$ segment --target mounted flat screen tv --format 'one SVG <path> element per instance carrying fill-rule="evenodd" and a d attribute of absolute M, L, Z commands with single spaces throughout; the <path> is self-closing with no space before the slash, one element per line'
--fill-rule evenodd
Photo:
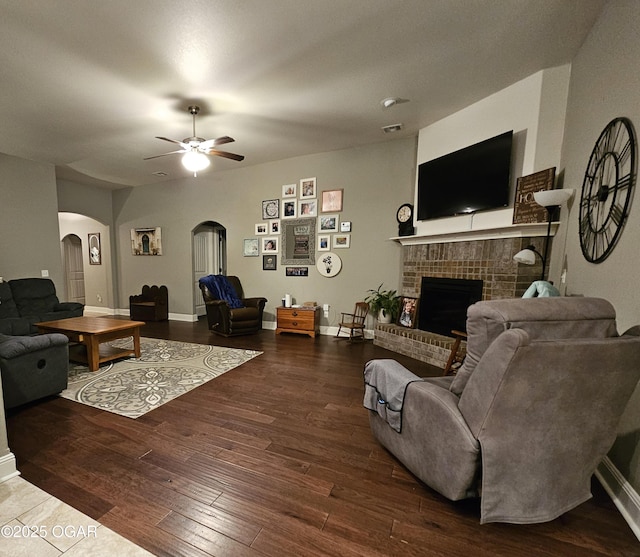
<path fill-rule="evenodd" d="M 484 211 L 508 206 L 513 130 L 419 165 L 418 170 L 418 186 L 417 219 L 421 221 Z"/>

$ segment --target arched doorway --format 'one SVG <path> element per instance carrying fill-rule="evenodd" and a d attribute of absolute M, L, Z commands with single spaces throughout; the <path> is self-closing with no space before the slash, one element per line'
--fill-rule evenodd
<path fill-rule="evenodd" d="M 221 224 L 211 221 L 207 221 L 196 226 L 193 231 L 192 251 L 193 257 L 193 277 L 194 311 L 197 316 L 205 315 L 206 311 L 199 286 L 199 278 L 211 274 L 226 274 L 227 255 L 226 250 L 226 229 Z"/>
<path fill-rule="evenodd" d="M 63 267 L 65 283 L 66 295 L 64 299 L 85 304 L 85 291 L 82 241 L 76 234 L 68 234 L 62 239 L 63 249 Z"/>

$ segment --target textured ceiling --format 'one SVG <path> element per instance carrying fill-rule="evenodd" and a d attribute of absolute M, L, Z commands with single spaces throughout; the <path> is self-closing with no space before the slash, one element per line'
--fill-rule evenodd
<path fill-rule="evenodd" d="M 197 103 L 203 109 L 196 121 L 196 134 L 207 139 L 229 134 L 237 140 L 222 149 L 246 155 L 241 163 L 213 156 L 209 172 L 414 135 L 418 130 L 539 70 L 567 63 L 572 59 L 606 2 L 599 0 L 191 0 L 0 0 L 0 80 L 0 152 L 56 165 L 59 178 L 112 187 L 135 186 L 188 176 L 176 155 L 144 161 L 146 157 L 173 150 L 173 145 L 154 138 L 159 135 L 179 140 L 192 135 L 192 121 L 186 106 Z M 385 109 L 379 102 L 390 95 L 410 101 Z M 380 127 L 403 122 L 404 130 L 385 136 Z"/>

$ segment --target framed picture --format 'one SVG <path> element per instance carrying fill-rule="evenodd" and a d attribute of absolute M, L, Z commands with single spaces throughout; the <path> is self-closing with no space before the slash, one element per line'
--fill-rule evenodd
<path fill-rule="evenodd" d="M 280 207 L 279 208 L 280 199 L 271 199 L 262 201 L 262 219 L 266 220 L 269 219 L 274 219 L 279 217 Z"/>
<path fill-rule="evenodd" d="M 276 219 L 269 221 L 268 226 L 269 230 L 269 234 L 280 234 L 281 230 L 280 225 L 280 221 L 279 219 Z"/>
<path fill-rule="evenodd" d="M 277 256 L 273 255 L 263 255 L 263 270 L 276 270 L 277 268 Z"/>
<path fill-rule="evenodd" d="M 401 297 L 400 313 L 398 319 L 398 324 L 408 328 L 415 328 L 417 322 L 418 298 L 408 297 Z"/>
<path fill-rule="evenodd" d="M 297 184 L 293 184 L 283 185 L 282 188 L 282 197 L 285 198 L 297 197 Z"/>
<path fill-rule="evenodd" d="M 279 249 L 278 248 L 279 238 L 275 237 L 262 238 L 262 253 L 278 253 Z"/>
<path fill-rule="evenodd" d="M 248 257 L 257 257 L 259 254 L 259 240 L 256 238 L 251 238 L 249 239 L 244 239 L 243 248 L 243 256 Z"/>
<path fill-rule="evenodd" d="M 287 266 L 285 270 L 286 270 L 286 276 L 308 276 L 308 267 L 298 267 L 300 266 L 291 267 Z"/>
<path fill-rule="evenodd" d="M 329 235 L 319 235 L 318 237 L 317 246 L 317 250 L 320 251 L 330 251 L 331 247 L 331 236 Z"/>
<path fill-rule="evenodd" d="M 255 234 L 258 235 L 265 235 L 269 232 L 268 231 L 267 223 L 259 223 L 255 224 Z"/>
<path fill-rule="evenodd" d="M 89 263 L 92 265 L 101 265 L 101 252 L 100 233 L 88 233 L 89 259 Z"/>
<path fill-rule="evenodd" d="M 323 215 L 319 217 L 320 224 L 319 222 L 319 228 L 321 232 L 338 232 L 338 224 L 339 222 L 338 215 Z"/>
<path fill-rule="evenodd" d="M 141 228 L 131 229 L 132 255 L 162 255 L 161 231 L 161 227 L 152 227 L 148 228 Z"/>
<path fill-rule="evenodd" d="M 304 199 L 317 198 L 316 187 L 316 177 L 312 178 L 306 178 L 300 180 L 300 198 Z"/>
<path fill-rule="evenodd" d="M 337 189 L 333 190 L 326 190 L 322 192 L 322 212 L 337 212 L 342 211 L 343 207 L 343 189 Z"/>
<path fill-rule="evenodd" d="M 341 221 L 340 224 L 340 232 L 351 232 L 351 221 Z"/>
<path fill-rule="evenodd" d="M 309 217 L 313 217 L 317 216 L 317 200 L 313 199 L 314 200 L 301 200 L 299 203 L 299 210 L 298 214 L 300 218 Z"/>
<path fill-rule="evenodd" d="M 333 248 L 350 248 L 350 234 L 337 234 L 333 236 Z"/>
<path fill-rule="evenodd" d="M 288 218 L 297 218 L 297 203 L 295 200 L 291 200 L 283 199 L 282 202 L 282 213 L 281 218 L 285 219 Z"/>

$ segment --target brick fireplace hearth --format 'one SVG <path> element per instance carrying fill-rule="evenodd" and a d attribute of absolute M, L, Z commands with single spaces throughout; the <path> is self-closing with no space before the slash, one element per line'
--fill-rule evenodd
<path fill-rule="evenodd" d="M 513 261 L 513 255 L 532 243 L 539 252 L 544 249 L 544 237 L 522 237 L 515 237 L 407 245 L 402 246 L 403 253 L 402 282 L 400 290 L 401 295 L 419 297 L 422 276 L 483 280 L 483 300 L 500 299 L 520 297 L 533 281 L 540 279 L 542 267 L 539 257 L 533 266 L 519 264 Z M 378 325 L 374 332 L 374 344 L 434 365 L 444 368 L 454 339 L 425 331 L 408 329 L 395 325 Z"/>

